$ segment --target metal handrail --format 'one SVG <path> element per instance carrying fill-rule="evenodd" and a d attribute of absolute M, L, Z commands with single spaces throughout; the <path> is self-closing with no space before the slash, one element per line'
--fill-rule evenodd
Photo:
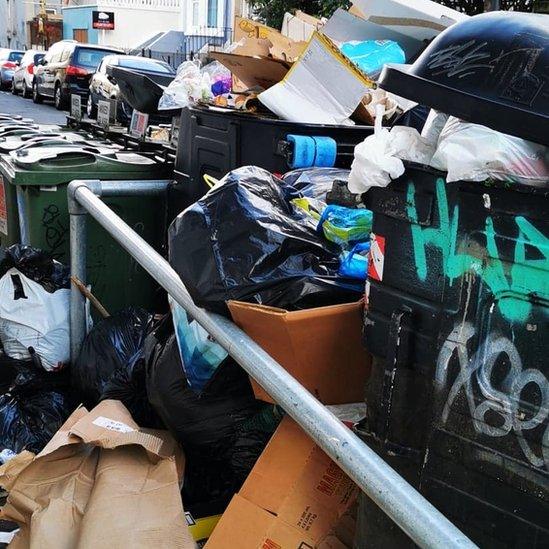
<path fill-rule="evenodd" d="M 366 444 L 336 418 L 333 414 L 299 383 L 279 364 L 230 320 L 197 307 L 179 277 L 166 260 L 149 245 L 98 197 L 107 194 L 139 194 L 139 185 L 128 182 L 72 181 L 68 187 L 69 210 L 71 214 L 70 234 L 72 274 L 81 279 L 85 278 L 85 212 L 89 213 L 208 333 L 267 391 L 304 430 L 408 536 L 420 546 L 427 548 L 471 548 L 477 546 L 469 539 Z M 83 299 L 75 290 L 71 302 L 71 338 L 75 338 L 73 352 L 77 352 L 77 346 L 84 338 L 85 320 Z M 165 182 L 149 182 L 147 193 L 158 193 Z"/>

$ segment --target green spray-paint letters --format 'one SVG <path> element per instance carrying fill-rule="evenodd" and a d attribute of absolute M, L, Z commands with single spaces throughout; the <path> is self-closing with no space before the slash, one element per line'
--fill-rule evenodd
<path fill-rule="evenodd" d="M 521 215 L 513 218 L 519 230 L 515 244 L 513 261 L 503 261 L 500 257 L 496 240 L 497 236 L 492 217 L 487 216 L 484 231 L 487 247 L 475 256 L 457 249 L 459 210 L 457 204 L 450 213 L 446 192 L 445 181 L 441 178 L 436 181 L 436 193 L 440 223 L 438 228 L 420 226 L 417 222 L 418 218 L 415 201 L 415 185 L 410 181 L 407 191 L 407 213 L 412 222 L 412 237 L 416 271 L 420 280 L 425 281 L 427 277 L 427 264 L 426 250 L 429 245 L 438 248 L 442 254 L 443 272 L 451 284 L 468 271 L 482 278 L 493 294 L 502 315 L 510 321 L 525 322 L 528 318 L 532 308 L 532 297 L 549 301 L 549 239 Z M 526 246 L 536 248 L 538 259 L 526 259 Z"/>

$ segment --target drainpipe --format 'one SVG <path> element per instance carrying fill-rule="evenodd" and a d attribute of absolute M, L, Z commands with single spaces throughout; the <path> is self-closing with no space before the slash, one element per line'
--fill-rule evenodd
<path fill-rule="evenodd" d="M 224 27 L 223 32 L 223 36 L 224 44 L 229 38 L 228 34 L 228 29 L 230 25 L 229 22 L 229 12 L 230 6 L 234 7 L 236 0 L 224 0 L 224 9 L 223 25 Z M 233 16 L 234 21 L 234 13 Z"/>

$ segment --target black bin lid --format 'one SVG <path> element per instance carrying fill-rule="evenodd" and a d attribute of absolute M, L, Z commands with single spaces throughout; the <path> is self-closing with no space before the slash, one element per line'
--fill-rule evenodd
<path fill-rule="evenodd" d="M 435 38 L 413 65 L 387 65 L 379 78 L 379 86 L 388 91 L 470 122 L 484 125 L 501 132 L 543 144 L 549 145 L 549 15 L 512 12 L 493 12 L 475 16 L 451 26 Z"/>

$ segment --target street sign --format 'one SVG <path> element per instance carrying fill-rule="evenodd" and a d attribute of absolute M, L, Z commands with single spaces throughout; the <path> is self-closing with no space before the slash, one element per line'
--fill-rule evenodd
<path fill-rule="evenodd" d="M 135 137 L 144 138 L 145 136 L 148 125 L 148 121 L 149 115 L 140 112 L 136 110 L 133 110 L 132 117 L 130 125 L 130 134 Z"/>
<path fill-rule="evenodd" d="M 81 96 L 76 94 L 71 94 L 71 110 L 70 108 L 71 115 L 75 120 L 80 121 L 82 118 L 81 100 Z"/>
<path fill-rule="evenodd" d="M 115 30 L 114 12 L 99 11 L 92 11 L 92 28 L 102 30 Z"/>
<path fill-rule="evenodd" d="M 105 129 L 108 129 L 109 127 L 111 115 L 111 102 L 108 100 L 98 100 L 97 117 L 97 121 L 99 125 Z"/>

